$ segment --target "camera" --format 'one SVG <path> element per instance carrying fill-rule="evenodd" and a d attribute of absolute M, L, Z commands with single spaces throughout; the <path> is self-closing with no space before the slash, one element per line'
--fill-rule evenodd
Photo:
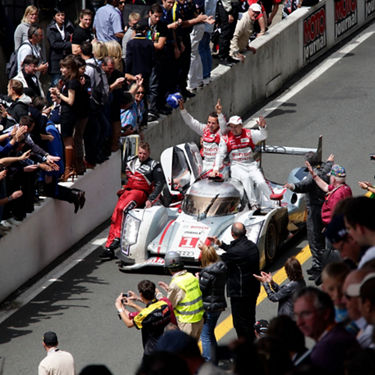
<path fill-rule="evenodd" d="M 9 108 L 11 106 L 12 102 L 10 102 L 0 97 L 0 104 L 4 106 L 5 108 Z"/>

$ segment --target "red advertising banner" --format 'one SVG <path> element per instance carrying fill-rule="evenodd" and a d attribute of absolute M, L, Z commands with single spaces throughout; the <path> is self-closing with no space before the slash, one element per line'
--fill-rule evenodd
<path fill-rule="evenodd" d="M 327 44 L 326 31 L 326 9 L 324 4 L 323 6 L 310 15 L 304 19 L 303 25 L 304 39 L 303 51 L 304 57 L 304 62 L 309 60 L 320 51 L 325 48 Z"/>
<path fill-rule="evenodd" d="M 353 27 L 357 25 L 358 21 L 357 0 L 334 0 L 335 12 L 335 38 L 337 39 L 340 37 Z"/>

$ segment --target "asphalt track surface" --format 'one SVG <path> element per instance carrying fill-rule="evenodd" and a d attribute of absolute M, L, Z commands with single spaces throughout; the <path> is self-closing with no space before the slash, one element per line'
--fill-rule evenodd
<path fill-rule="evenodd" d="M 161 272 L 157 273 L 146 270 L 132 274 L 125 274 L 118 271 L 114 262 L 100 262 L 97 257 L 98 251 L 91 251 L 104 241 L 106 229 L 92 242 L 80 250 L 57 269 L 53 270 L 37 285 L 11 303 L 12 313 L 0 310 L 0 374 L 3 367 L 3 375 L 36 373 L 39 361 L 45 356 L 41 343 L 42 333 L 51 329 L 58 333 L 61 348 L 70 351 L 75 357 L 77 374 L 85 365 L 92 363 L 105 363 L 114 374 L 133 374 L 142 356 L 140 333 L 135 328 L 127 329 L 118 318 L 114 306 L 114 301 L 120 292 L 135 290 L 138 282 L 145 278 L 168 281 L 169 277 Z M 309 147 L 316 145 L 319 134 L 323 135 L 323 156 L 335 153 L 337 162 L 346 167 L 349 182 L 355 194 L 361 194 L 356 181 L 363 179 L 372 181 L 375 169 L 375 165 L 369 161 L 369 154 L 375 152 L 373 123 L 375 116 L 374 96 L 375 82 L 373 67 L 375 48 L 374 25 L 361 32 L 368 38 L 360 43 L 359 35 L 352 39 L 354 48 L 347 54 L 337 51 L 339 59 L 326 71 L 320 66 L 315 68 L 320 75 L 306 85 L 302 85 L 294 96 L 286 97 L 295 86 L 288 88 L 287 92 L 268 105 L 276 109 L 272 112 L 267 112 L 267 104 L 259 113 L 268 113 L 269 144 Z M 266 175 L 274 181 L 284 182 L 289 171 L 302 163 L 302 157 L 264 155 L 263 164 Z M 279 271 L 288 256 L 298 254 L 306 269 L 310 262 L 305 240 L 301 236 L 291 243 L 270 270 L 275 273 L 275 279 L 281 282 L 285 279 L 284 271 Z M 220 343 L 224 344 L 235 338 L 228 309 L 222 314 L 217 332 Z M 277 306 L 264 299 L 257 307 L 257 318 L 271 319 L 276 314 Z M 312 71 L 305 78 L 315 78 Z M 323 63 L 333 60 L 331 55 Z M 263 290 L 259 301 L 265 297 Z"/>

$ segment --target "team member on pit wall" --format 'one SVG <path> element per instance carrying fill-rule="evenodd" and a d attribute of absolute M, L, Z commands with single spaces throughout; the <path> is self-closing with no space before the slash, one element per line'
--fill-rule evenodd
<path fill-rule="evenodd" d="M 214 110 L 217 112 L 213 112 L 208 115 L 207 124 L 204 124 L 193 118 L 185 109 L 183 100 L 179 101 L 180 114 L 186 124 L 195 132 L 202 137 L 203 159 L 203 172 L 208 172 L 212 170 L 218 150 L 220 141 L 220 136 L 226 134 L 228 131 L 226 125 L 226 121 L 222 112 L 222 107 L 219 98 Z"/>
<path fill-rule="evenodd" d="M 224 159 L 229 154 L 230 164 L 230 170 L 232 178 L 241 182 L 248 198 L 250 204 L 252 208 L 257 208 L 261 205 L 271 205 L 269 198 L 272 192 L 267 184 L 263 175 L 253 155 L 255 145 L 267 138 L 266 121 L 261 115 L 257 121 L 260 130 L 249 129 L 243 128 L 242 118 L 238 116 L 232 116 L 229 120 L 227 125 L 230 129 L 229 133 L 221 138 L 218 152 L 216 156 L 215 165 L 210 176 L 217 176 Z M 257 198 L 253 188 L 254 183 L 257 187 L 259 198 Z"/>
<path fill-rule="evenodd" d="M 151 207 L 153 203 L 157 200 L 162 190 L 164 183 L 164 178 L 161 166 L 158 162 L 150 158 L 150 147 L 148 143 L 144 142 L 139 144 L 138 155 L 131 158 L 126 167 L 127 182 L 118 193 L 119 199 L 112 215 L 110 229 L 104 251 L 100 254 L 100 258 L 107 259 L 114 259 L 114 250 L 120 246 L 121 227 L 123 215 L 128 213 L 132 209 L 143 205 L 147 208 Z"/>

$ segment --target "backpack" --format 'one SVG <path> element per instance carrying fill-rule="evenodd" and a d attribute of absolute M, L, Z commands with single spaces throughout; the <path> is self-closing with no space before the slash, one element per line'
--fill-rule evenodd
<path fill-rule="evenodd" d="M 9 80 L 16 76 L 18 72 L 18 67 L 17 60 L 18 52 L 21 47 L 26 44 L 28 44 L 31 46 L 29 41 L 25 41 L 20 45 L 16 51 L 13 51 L 10 57 L 9 61 L 6 65 L 6 74 Z M 31 54 L 33 54 L 32 51 Z"/>
<path fill-rule="evenodd" d="M 92 87 L 91 96 L 91 100 L 96 104 L 101 106 L 105 105 L 108 99 L 109 93 L 109 87 L 107 78 L 104 72 L 101 68 L 97 63 L 93 64 L 94 63 L 86 63 L 86 65 L 91 67 L 95 70 L 94 79 L 92 83 L 91 81 Z"/>

